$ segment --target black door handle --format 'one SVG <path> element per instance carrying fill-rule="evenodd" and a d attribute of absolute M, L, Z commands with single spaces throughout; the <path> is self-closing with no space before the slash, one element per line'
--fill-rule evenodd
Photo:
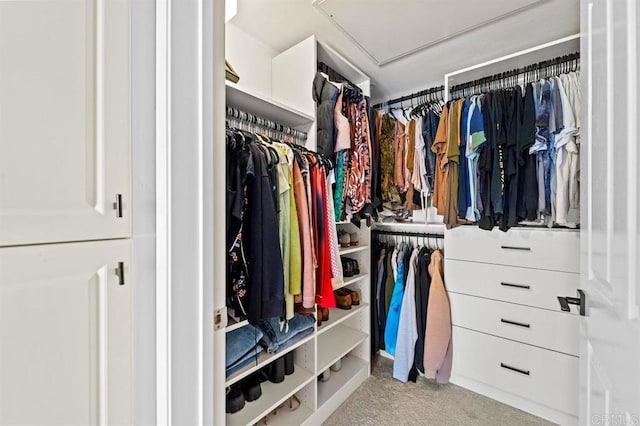
<path fill-rule="evenodd" d="M 568 297 L 557 296 L 558 300 L 561 306 L 561 310 L 566 312 L 570 312 L 569 304 L 577 305 L 579 308 L 579 312 L 581 316 L 585 316 L 586 312 L 585 295 L 583 290 L 577 288 L 578 297 L 572 297 L 566 296 Z"/>

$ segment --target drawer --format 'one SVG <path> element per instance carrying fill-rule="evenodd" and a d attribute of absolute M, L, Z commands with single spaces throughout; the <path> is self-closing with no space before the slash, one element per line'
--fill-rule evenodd
<path fill-rule="evenodd" d="M 579 375 L 579 358 L 547 350 L 454 326 L 453 331 L 453 371 L 455 375 L 461 375 L 504 391 L 514 394 L 573 416 L 578 415 Z"/>
<path fill-rule="evenodd" d="M 579 249 L 579 231 L 570 230 L 532 229 L 512 229 L 505 233 L 496 229 L 489 232 L 470 226 L 461 226 L 445 232 L 446 258 L 496 264 L 578 273 L 580 272 Z"/>
<path fill-rule="evenodd" d="M 560 305 L 556 296 L 567 296 L 576 297 L 580 274 L 481 263 L 453 260 L 445 260 L 445 280 L 448 291 L 493 299 L 551 310 L 560 312 Z M 570 305 L 572 312 L 578 314 L 578 308 L 574 305 Z"/>
<path fill-rule="evenodd" d="M 579 316 L 565 313 L 551 311 L 455 293 L 450 293 L 452 324 L 474 330 L 573 355 L 579 355 Z"/>

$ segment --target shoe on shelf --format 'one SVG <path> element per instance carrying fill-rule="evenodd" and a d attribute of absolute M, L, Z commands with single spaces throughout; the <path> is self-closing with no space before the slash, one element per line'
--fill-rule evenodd
<path fill-rule="evenodd" d="M 280 357 L 271 363 L 271 369 L 270 374 L 269 381 L 273 383 L 280 383 L 285 380 L 285 364 L 284 357 Z"/>
<path fill-rule="evenodd" d="M 291 351 L 285 355 L 284 358 L 284 374 L 287 376 L 292 374 L 295 372 L 294 357 L 294 351 Z"/>
<path fill-rule="evenodd" d="M 245 398 L 242 389 L 241 383 L 232 384 L 226 394 L 226 413 L 232 414 L 237 412 L 241 410 L 245 405 Z"/>
<path fill-rule="evenodd" d="M 341 258 L 343 266 L 343 276 L 347 277 L 357 275 L 361 274 L 360 273 L 359 264 L 357 260 L 352 258 L 347 257 L 343 257 Z M 345 266 L 351 274 L 352 275 L 347 275 L 344 271 L 345 270 Z"/>
<path fill-rule="evenodd" d="M 331 364 L 330 370 L 334 372 L 339 372 L 342 367 L 342 359 L 340 359 L 337 361 L 332 365 Z"/>
<path fill-rule="evenodd" d="M 352 302 L 350 294 L 346 289 L 342 288 L 341 289 L 335 290 L 334 293 L 336 301 L 336 304 L 339 309 L 348 310 L 352 309 Z"/>
<path fill-rule="evenodd" d="M 329 308 L 320 308 L 322 315 L 322 320 L 324 321 L 328 321 L 329 319 Z"/>
<path fill-rule="evenodd" d="M 242 388 L 245 400 L 248 402 L 251 402 L 259 399 L 262 394 L 260 383 L 260 374 L 261 373 L 257 372 L 253 374 L 242 380 Z"/>
<path fill-rule="evenodd" d="M 359 237 L 357 232 L 355 233 L 348 234 L 350 235 L 350 246 L 358 246 L 359 242 Z"/>
<path fill-rule="evenodd" d="M 350 234 L 345 231 L 341 230 L 340 232 L 339 230 L 339 241 L 340 247 L 345 248 L 346 248 L 350 247 L 351 243 Z"/>
<path fill-rule="evenodd" d="M 348 288 L 344 288 L 345 292 L 349 294 L 351 298 L 351 301 L 352 305 L 360 305 L 360 296 L 358 291 L 349 289 Z"/>
<path fill-rule="evenodd" d="M 327 369 L 321 373 L 320 380 L 321 382 L 325 382 L 329 381 L 330 377 L 330 369 Z"/>
<path fill-rule="evenodd" d="M 355 275 L 353 268 L 353 264 L 350 260 L 350 259 L 342 257 L 341 260 L 342 265 L 343 269 L 343 276 L 346 277 L 351 277 Z"/>

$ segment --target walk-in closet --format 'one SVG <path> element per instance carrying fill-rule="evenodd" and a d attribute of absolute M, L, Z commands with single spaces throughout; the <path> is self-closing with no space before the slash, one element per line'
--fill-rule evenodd
<path fill-rule="evenodd" d="M 384 1 L 380 0 L 78 0 L 0 1 L 0 426 L 29 425 L 318 425 L 640 425 L 640 151 L 638 147 L 640 9 L 635 0 Z"/>

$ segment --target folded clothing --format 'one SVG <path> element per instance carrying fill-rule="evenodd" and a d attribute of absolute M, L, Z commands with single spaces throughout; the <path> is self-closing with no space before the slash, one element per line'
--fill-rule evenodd
<path fill-rule="evenodd" d="M 257 345 L 248 352 L 241 358 L 231 365 L 226 367 L 226 375 L 227 377 L 246 366 L 253 363 L 257 362 L 259 355 L 264 350 L 261 345 Z"/>
<path fill-rule="evenodd" d="M 260 320 L 259 328 L 263 331 L 263 336 L 259 343 L 267 349 L 268 353 L 277 353 L 285 343 L 300 333 L 313 328 L 316 320 L 313 315 L 302 315 L 295 313 L 293 318 L 286 322 L 281 322 L 279 317 L 275 317 L 267 320 Z"/>
<path fill-rule="evenodd" d="M 240 360 L 246 355 L 252 353 L 263 336 L 263 332 L 259 329 L 250 324 L 247 325 L 226 334 L 226 367 L 230 367 Z"/>

